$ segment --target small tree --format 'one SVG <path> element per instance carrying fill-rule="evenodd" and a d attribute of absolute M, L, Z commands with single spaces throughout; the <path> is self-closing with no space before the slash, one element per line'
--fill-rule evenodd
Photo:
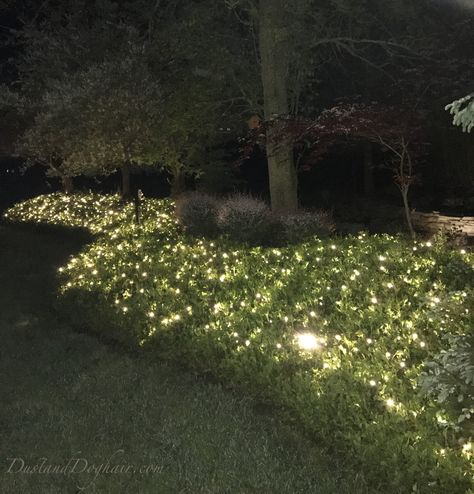
<path fill-rule="evenodd" d="M 385 165 L 393 172 L 394 181 L 402 196 L 406 220 L 411 237 L 415 239 L 415 232 L 412 222 L 408 196 L 411 185 L 416 182 L 418 178 L 415 172 L 414 165 L 424 152 L 426 144 L 423 139 L 420 115 L 415 111 L 381 105 L 373 103 L 369 105 L 359 104 L 349 104 L 337 106 L 322 113 L 319 119 L 319 127 L 323 129 L 323 141 L 328 139 L 330 144 L 340 136 L 370 141 L 380 144 L 384 150 L 389 151 L 390 155 Z M 323 149 L 328 149 L 328 142 L 326 142 Z"/>
<path fill-rule="evenodd" d="M 380 105 L 374 103 L 369 105 L 359 104 L 340 104 L 324 111 L 315 120 L 289 117 L 279 119 L 277 123 L 273 121 L 264 123 L 251 130 L 249 138 L 246 142 L 244 155 L 246 156 L 255 144 L 271 138 L 277 146 L 279 142 L 291 143 L 300 153 L 297 162 L 305 169 L 316 163 L 337 143 L 345 143 L 362 140 L 379 144 L 385 150 L 390 152 L 390 156 L 385 165 L 393 172 L 395 183 L 401 192 L 407 223 L 411 236 L 415 236 L 411 218 L 408 196 L 410 187 L 417 179 L 414 168 L 416 162 L 424 152 L 425 146 L 423 139 L 419 114 L 413 111 Z M 269 127 L 273 127 L 273 132 L 268 132 Z"/>
<path fill-rule="evenodd" d="M 92 171 L 96 174 L 109 174 L 120 168 L 122 175 L 122 196 L 127 199 L 131 196 L 130 174 L 132 164 L 147 163 L 161 118 L 161 92 L 159 86 L 140 59 L 130 57 L 120 60 L 113 60 L 94 65 L 68 79 L 60 80 L 56 86 L 53 99 L 68 102 L 62 106 L 71 119 L 64 123 L 66 129 L 60 134 L 68 136 L 63 144 L 63 162 L 66 169 L 76 173 L 87 173 Z"/>
<path fill-rule="evenodd" d="M 26 131 L 17 144 L 17 152 L 27 159 L 27 165 L 41 164 L 46 167 L 48 176 L 58 177 L 61 181 L 65 193 L 69 194 L 73 192 L 73 177 L 77 175 L 69 165 L 68 159 L 71 147 L 64 132 L 65 128 L 60 125 L 58 120 L 48 112 L 43 112 L 36 115 L 33 125 Z"/>

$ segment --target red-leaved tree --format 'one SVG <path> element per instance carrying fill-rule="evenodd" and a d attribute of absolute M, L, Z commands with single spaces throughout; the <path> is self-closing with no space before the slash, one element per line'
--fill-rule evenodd
<path fill-rule="evenodd" d="M 411 218 L 408 196 L 410 187 L 418 179 L 415 167 L 426 150 L 426 142 L 424 141 L 420 114 L 412 110 L 381 105 L 376 103 L 366 104 L 342 103 L 324 111 L 315 119 L 287 117 L 261 123 L 250 130 L 248 137 L 244 140 L 243 153 L 244 158 L 249 156 L 255 146 L 264 143 L 270 127 L 272 128 L 271 134 L 276 143 L 292 144 L 298 155 L 296 162 L 301 169 L 308 169 L 322 159 L 335 144 L 346 145 L 359 141 L 371 142 L 380 145 L 384 151 L 388 151 L 388 158 L 384 164 L 393 172 L 394 181 L 402 195 L 406 219 L 411 236 L 416 237 Z"/>

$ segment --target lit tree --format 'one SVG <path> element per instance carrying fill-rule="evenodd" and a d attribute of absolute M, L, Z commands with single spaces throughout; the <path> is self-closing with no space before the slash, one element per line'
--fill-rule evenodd
<path fill-rule="evenodd" d="M 203 69 L 202 58 L 196 56 L 196 45 L 204 53 L 217 49 L 210 38 L 204 44 L 191 28 L 197 21 L 210 22 L 209 14 L 205 10 L 183 5 L 177 10 L 179 2 L 169 1 L 148 9 L 145 2 L 138 1 L 122 6 L 107 0 L 92 6 L 81 2 L 70 5 L 44 6 L 40 23 L 31 21 L 20 31 L 18 38 L 25 48 L 18 61 L 19 87 L 33 105 L 29 110 L 36 128 L 25 131 L 30 139 L 23 139 L 21 149 L 30 152 L 44 163 L 49 153 L 33 145 L 33 135 L 51 131 L 41 126 L 43 122 L 61 122 L 54 140 L 55 168 L 60 160 L 62 167 L 72 174 L 87 173 L 107 174 L 121 168 L 123 195 L 130 196 L 130 169 L 133 164 L 151 164 L 166 170 L 172 174 L 172 193 L 178 193 L 183 186 L 185 174 L 198 175 L 206 146 L 212 142 L 237 99 L 226 98 L 225 83 L 218 77 L 212 77 L 210 69 Z M 59 145 L 60 135 L 69 137 Z"/>
<path fill-rule="evenodd" d="M 135 55 L 94 65 L 69 77 L 50 83 L 51 89 L 46 91 L 42 99 L 37 105 L 39 109 L 32 124 L 21 140 L 20 150 L 32 160 L 36 160 L 48 166 L 51 172 L 64 180 L 82 173 L 109 174 L 120 168 L 122 175 L 122 193 L 125 199 L 131 196 L 130 169 L 133 164 L 144 163 L 151 154 L 154 138 L 161 121 L 161 89 L 140 58 L 140 53 Z"/>
<path fill-rule="evenodd" d="M 450 110 L 450 112 L 453 116 L 453 125 L 460 126 L 464 132 L 470 132 L 474 127 L 474 93 L 473 93 L 455 101 L 452 103 L 446 106 L 445 110 Z"/>

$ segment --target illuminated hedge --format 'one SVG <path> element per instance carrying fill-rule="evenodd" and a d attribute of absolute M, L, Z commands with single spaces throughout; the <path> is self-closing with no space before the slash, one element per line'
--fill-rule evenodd
<path fill-rule="evenodd" d="M 124 206 L 116 196 L 64 196 L 57 194 L 39 197 L 8 210 L 7 219 L 86 227 L 98 235 L 95 242 L 61 268 L 63 282 L 61 304 L 74 312 L 74 318 L 98 332 L 147 349 L 231 381 L 280 406 L 332 452 L 341 453 L 363 471 L 371 486 L 382 492 L 465 493 L 472 480 L 472 442 L 456 432 L 456 426 L 435 401 L 420 397 L 417 383 L 424 364 L 442 349 L 442 335 L 467 335 L 474 326 L 474 256 L 427 242 L 410 243 L 401 238 L 387 235 L 346 237 L 314 241 L 281 249 L 246 248 L 220 239 L 213 241 L 198 240 L 182 235 L 173 215 L 173 205 L 170 201 L 144 200 L 141 226 L 133 222 L 133 206 Z"/>

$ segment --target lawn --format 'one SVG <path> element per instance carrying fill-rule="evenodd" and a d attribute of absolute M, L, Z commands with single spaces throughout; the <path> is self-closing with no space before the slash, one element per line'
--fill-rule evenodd
<path fill-rule="evenodd" d="M 140 359 L 164 360 L 186 366 L 271 405 L 286 422 L 324 448 L 327 458 L 341 459 L 368 484 L 372 492 L 462 494 L 472 486 L 472 440 L 453 415 L 432 396 L 421 395 L 419 381 L 427 366 L 448 345 L 447 339 L 471 335 L 474 324 L 474 260 L 472 254 L 447 246 L 442 240 L 412 242 L 400 236 L 358 234 L 354 236 L 318 239 L 282 248 L 247 247 L 220 237 L 214 241 L 186 236 L 176 222 L 171 201 L 144 200 L 139 225 L 134 221 L 134 210 L 114 196 L 78 195 L 71 197 L 55 194 L 28 201 L 7 212 L 8 220 L 87 228 L 95 239 L 78 254 L 64 262 L 59 269 L 61 295 L 55 306 L 75 328 L 93 330 L 105 341 L 119 342 Z M 459 394 L 459 404 L 470 411 L 472 394 Z M 288 492 L 298 492 L 298 481 L 289 481 Z M 300 457 L 307 458 L 304 440 L 298 447 Z M 363 488 L 351 486 L 352 492 L 363 492 Z M 213 447 L 218 458 L 223 455 Z"/>
<path fill-rule="evenodd" d="M 110 493 L 304 493 L 311 492 L 325 494 L 365 492 L 364 487 L 331 458 L 329 462 L 313 444 L 276 419 L 271 412 L 254 401 L 160 361 L 99 342 L 95 337 L 72 330 L 68 323 L 59 318 L 54 308 L 58 268 L 89 239 L 85 235 L 61 230 L 15 226 L 0 226 L 0 328 L 2 339 L 0 350 L 0 394 L 2 398 L 0 417 L 2 470 L 0 476 L 0 493 L 5 494 L 30 493 L 34 494 L 91 492 Z M 48 464 L 65 464 L 71 457 L 87 459 L 89 466 L 102 464 L 115 453 L 113 465 L 156 466 L 156 473 L 62 474 L 7 473 L 12 458 L 22 458 L 30 467 L 45 457 Z M 78 472 L 86 466 L 82 459 L 77 465 Z M 19 459 L 11 470 L 16 471 L 20 465 Z"/>

